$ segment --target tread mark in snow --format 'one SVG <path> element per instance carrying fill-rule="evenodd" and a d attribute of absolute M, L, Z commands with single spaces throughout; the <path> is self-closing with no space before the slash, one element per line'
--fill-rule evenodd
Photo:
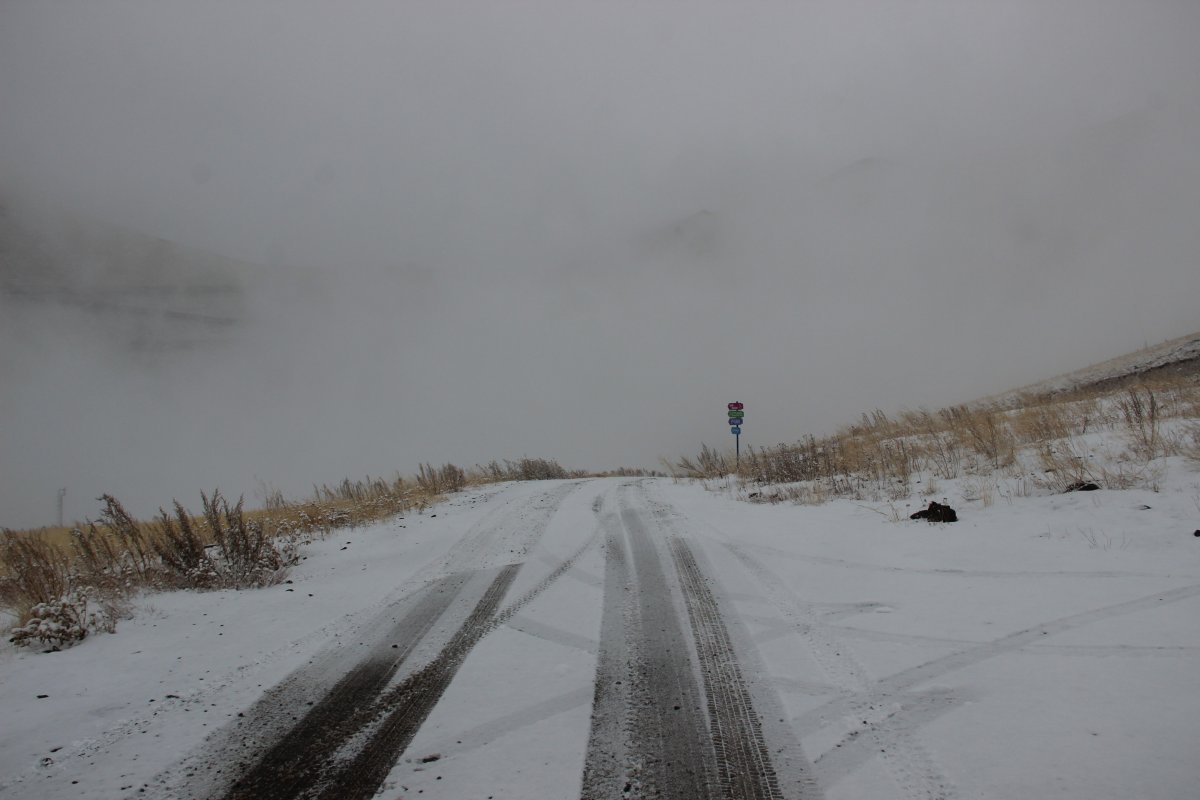
<path fill-rule="evenodd" d="M 229 800 L 311 797 L 371 797 L 437 702 L 471 649 L 482 637 L 505 623 L 568 571 L 597 538 L 594 533 L 569 557 L 506 608 L 496 611 L 522 565 L 513 563 L 501 568 L 471 613 L 433 660 L 391 689 L 387 689 L 402 664 L 461 593 L 472 574 L 466 572 L 445 577 L 423 590 L 425 594 L 388 635 L 377 641 L 366 658 L 346 674 L 286 733 L 248 766 L 249 770 L 221 794 Z M 570 483 L 535 498 L 543 503 L 534 509 L 535 523 L 519 538 L 527 544 L 541 537 L 561 500 L 579 485 Z M 490 549 L 482 531 L 468 535 L 456 561 Z M 529 505 L 507 511 L 496 523 L 503 545 L 513 538 L 514 517 Z M 343 773 L 352 769 L 353 780 L 344 780 Z"/>
<path fill-rule="evenodd" d="M 676 798 L 680 800 L 782 800 L 783 795 L 750 694 L 716 598 L 687 543 L 675 536 L 668 542 L 692 636 L 686 634 L 655 544 L 638 509 L 620 502 L 618 511 L 599 515 L 607 533 L 605 594 L 591 730 L 583 778 L 582 800 L 611 800 L 615 798 Z M 819 794 L 814 784 L 806 784 L 807 795 Z M 627 559 L 626 541 L 632 552 L 632 570 Z"/>
<path fill-rule="evenodd" d="M 331 800 L 360 800 L 374 796 L 401 755 L 442 695 L 475 644 L 493 628 L 496 609 L 515 577 L 520 565 L 511 565 L 502 569 L 464 624 L 435 659 L 385 694 L 380 705 L 391 710 L 377 727 L 359 753 L 342 766 L 318 797 Z"/>
<path fill-rule="evenodd" d="M 467 575 L 456 575 L 431 585 L 418 605 L 396 625 L 391 634 L 380 641 L 362 662 L 343 677 L 323 698 L 319 700 L 285 736 L 263 754 L 256 765 L 239 780 L 226 795 L 228 800 L 284 798 L 295 797 L 313 781 L 326 756 L 347 742 L 362 723 L 361 716 L 396 673 L 402 663 L 458 595 L 467 579 Z M 390 642 L 401 642 L 401 646 L 393 650 Z"/>
<path fill-rule="evenodd" d="M 672 537 L 670 544 L 673 558 L 679 573 L 702 672 L 712 737 L 717 753 L 718 778 L 724 797 L 737 799 L 778 798 L 782 796 L 758 718 L 755 712 L 728 633 L 722 620 L 716 600 L 708 586 L 688 545 L 679 537 Z"/>
<path fill-rule="evenodd" d="M 778 576 L 736 545 L 725 541 L 724 546 L 759 580 L 769 600 L 792 625 L 805 643 L 812 658 L 839 689 L 853 693 L 840 695 L 837 702 L 845 703 L 844 711 L 835 718 L 870 721 L 865 729 L 855 728 L 836 747 L 836 751 L 870 749 L 872 755 L 880 756 L 904 798 L 949 798 L 953 792 L 949 781 L 937 767 L 933 759 L 911 734 L 915 725 L 879 724 L 882 710 L 894 704 L 897 698 L 884 698 L 875 694 L 866 672 L 822 617 L 820 610 L 827 607 L 799 601 Z M 850 773 L 837 773 L 832 767 L 849 762 L 843 759 L 822 765 L 819 771 L 823 785 L 828 786 Z M 842 746 L 854 742 L 853 749 Z M 946 707 L 952 699 L 941 704 Z"/>

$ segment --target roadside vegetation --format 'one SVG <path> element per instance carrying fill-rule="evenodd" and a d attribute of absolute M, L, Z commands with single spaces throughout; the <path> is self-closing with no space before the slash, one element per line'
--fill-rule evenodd
<path fill-rule="evenodd" d="M 0 530 L 0 613 L 9 616 L 10 642 L 56 649 L 72 644 L 97 631 L 112 632 L 138 592 L 180 589 L 205 590 L 258 588 L 282 582 L 299 559 L 300 546 L 340 529 L 358 527 L 406 513 L 421 513 L 444 497 L 468 487 L 501 482 L 584 477 L 595 473 L 569 471 L 552 459 L 526 458 L 471 466 L 421 464 L 415 477 L 347 479 L 338 484 L 314 486 L 310 497 L 289 501 L 279 491 L 262 488 L 261 508 L 246 510 L 242 497 L 232 503 L 218 491 L 202 494 L 198 513 L 175 501 L 151 520 L 136 520 L 114 496 L 102 495 L 98 518 L 66 528 L 25 531 Z M 619 470 L 620 474 L 647 474 L 640 470 Z"/>
<path fill-rule="evenodd" d="M 808 436 L 794 443 L 765 448 L 745 448 L 737 467 L 733 453 L 702 446 L 698 454 L 665 464 L 674 477 L 716 481 L 731 476 L 753 501 L 818 504 L 837 497 L 887 503 L 918 496 L 937 496 L 945 482 L 955 481 L 968 498 L 990 505 L 994 498 L 1059 493 L 1084 488 L 1157 490 L 1166 459 L 1180 457 L 1200 464 L 1200 373 L 1193 369 L 1094 384 L 1062 392 L 1012 395 L 1001 401 L 888 414 L 880 410 L 862 414 L 859 420 L 825 437 Z"/>

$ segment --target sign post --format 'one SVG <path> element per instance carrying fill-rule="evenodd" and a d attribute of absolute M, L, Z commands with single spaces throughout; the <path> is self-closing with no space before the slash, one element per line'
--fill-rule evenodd
<path fill-rule="evenodd" d="M 731 432 L 735 437 L 735 469 L 740 472 L 740 438 L 741 426 L 744 422 L 745 413 L 744 410 L 744 404 L 740 402 L 732 402 L 727 404 L 728 412 L 728 422 L 731 427 Z"/>

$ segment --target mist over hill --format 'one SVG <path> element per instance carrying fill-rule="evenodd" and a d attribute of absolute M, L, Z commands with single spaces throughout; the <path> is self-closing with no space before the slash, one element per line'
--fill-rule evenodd
<path fill-rule="evenodd" d="M 92 515 L 99 492 L 115 492 L 140 514 L 215 485 L 233 495 L 270 483 L 291 494 L 350 475 L 413 470 L 418 463 L 550 456 L 570 467 L 655 466 L 658 458 L 731 439 L 720 413 L 732 399 L 747 403 L 742 445 L 765 446 L 835 429 L 863 409 L 949 405 L 1000 392 L 1196 330 L 1200 189 L 1200 53 L 1194 45 L 1200 7 L 1165 3 L 878 4 L 867 13 L 843 3 L 739 7 L 702 2 L 693 9 L 566 6 L 536 14 L 483 4 L 471 8 L 366 6 L 354 15 L 299 1 L 283 17 L 269 4 L 176 6 L 135 1 L 0 5 L 0 238 L 0 525 L 48 522 L 58 489 L 68 487 L 67 517 Z"/>
<path fill-rule="evenodd" d="M 252 265 L 119 228 L 76 217 L 38 220 L 17 217 L 10 203 L 0 209 L 0 301 L 10 330 L 15 334 L 53 328 L 61 334 L 103 341 L 117 352 L 148 356 L 230 343 L 246 320 L 245 283 L 255 278 Z"/>

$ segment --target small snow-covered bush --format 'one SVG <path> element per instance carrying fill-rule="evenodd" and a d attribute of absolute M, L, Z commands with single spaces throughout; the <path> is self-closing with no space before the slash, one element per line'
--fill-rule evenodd
<path fill-rule="evenodd" d="M 114 632 L 118 616 L 118 608 L 114 603 L 91 603 L 84 592 L 73 592 L 55 600 L 36 604 L 30 611 L 26 622 L 11 629 L 11 642 L 21 646 L 29 646 L 36 642 L 56 648 L 68 646 L 82 640 L 94 632 Z"/>

